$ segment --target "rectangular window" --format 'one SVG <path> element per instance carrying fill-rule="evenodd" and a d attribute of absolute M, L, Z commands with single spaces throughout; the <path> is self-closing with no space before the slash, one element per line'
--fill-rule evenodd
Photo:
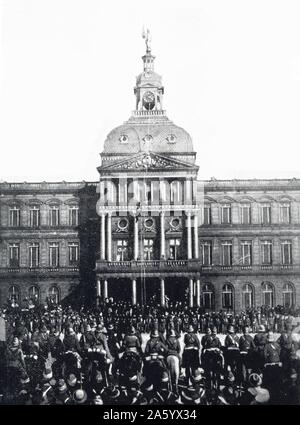
<path fill-rule="evenodd" d="M 20 245 L 18 244 L 10 244 L 9 247 L 9 263 L 10 267 L 15 267 L 13 268 L 19 267 L 20 251 Z"/>
<path fill-rule="evenodd" d="M 251 208 L 250 204 L 244 204 L 242 205 L 241 206 L 241 224 L 246 224 L 244 225 L 251 224 Z"/>
<path fill-rule="evenodd" d="M 290 241 L 283 241 L 281 244 L 281 252 L 282 264 L 285 265 L 291 265 L 292 263 L 292 242 Z"/>
<path fill-rule="evenodd" d="M 252 242 L 250 241 L 242 241 L 241 244 L 241 264 L 244 265 L 251 265 L 252 263 Z"/>
<path fill-rule="evenodd" d="M 9 225 L 13 227 L 17 227 L 20 226 L 20 210 L 18 207 L 14 207 L 10 209 L 9 220 Z"/>
<path fill-rule="evenodd" d="M 77 206 L 73 206 L 69 208 L 69 225 L 72 226 L 78 226 L 78 208 Z"/>
<path fill-rule="evenodd" d="M 79 255 L 79 244 L 77 243 L 70 243 L 68 244 L 69 252 L 69 264 L 76 264 L 78 263 Z"/>
<path fill-rule="evenodd" d="M 205 205 L 204 207 L 204 211 L 203 224 L 206 225 L 210 225 L 211 223 L 211 209 L 210 205 Z"/>
<path fill-rule="evenodd" d="M 212 265 L 212 243 L 210 242 L 202 242 L 200 246 L 201 251 L 202 265 L 208 266 Z"/>
<path fill-rule="evenodd" d="M 270 241 L 264 241 L 262 242 L 261 243 L 261 259 L 262 265 L 272 265 L 272 242 Z"/>
<path fill-rule="evenodd" d="M 180 239 L 176 238 L 177 239 L 170 239 L 169 246 L 170 259 L 178 259 L 179 255 L 180 243 Z"/>
<path fill-rule="evenodd" d="M 54 227 L 59 225 L 59 207 L 57 206 L 52 206 L 50 207 L 49 216 L 49 224 Z"/>
<path fill-rule="evenodd" d="M 116 260 L 119 261 L 124 261 L 128 260 L 128 241 L 124 239 L 120 239 L 118 240 L 117 241 L 117 251 Z"/>
<path fill-rule="evenodd" d="M 224 224 L 230 224 L 231 222 L 231 205 L 229 204 L 225 204 L 221 206 L 221 223 Z"/>
<path fill-rule="evenodd" d="M 226 242 L 222 242 L 222 265 L 225 266 L 231 266 L 232 264 L 232 242 L 230 241 L 224 241 Z"/>
<path fill-rule="evenodd" d="M 40 223 L 40 211 L 39 207 L 35 206 L 30 208 L 30 227 L 39 227 Z"/>
<path fill-rule="evenodd" d="M 49 246 L 49 263 L 50 267 L 58 267 L 59 263 L 59 244 L 57 243 L 50 243 Z"/>
<path fill-rule="evenodd" d="M 271 224 L 271 205 L 269 204 L 262 204 L 261 207 L 261 223 L 265 225 L 267 225 Z"/>
<path fill-rule="evenodd" d="M 153 239 L 149 239 L 145 238 L 144 241 L 144 260 L 152 260 L 153 258 Z"/>
<path fill-rule="evenodd" d="M 289 224 L 291 219 L 291 208 L 289 203 L 285 203 L 280 205 L 280 219 L 281 223 L 285 224 Z"/>
<path fill-rule="evenodd" d="M 37 243 L 32 243 L 29 247 L 29 267 L 31 268 L 35 268 L 39 266 L 39 244 Z"/>

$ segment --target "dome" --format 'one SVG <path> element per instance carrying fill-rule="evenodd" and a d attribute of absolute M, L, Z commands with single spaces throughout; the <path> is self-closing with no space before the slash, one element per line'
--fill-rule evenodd
<path fill-rule="evenodd" d="M 135 154 L 144 151 L 169 154 L 176 153 L 189 153 L 193 152 L 193 146 L 191 136 L 182 128 L 177 126 L 165 117 L 157 117 L 156 121 L 145 120 L 143 116 L 138 119 L 133 117 L 122 125 L 115 128 L 110 132 L 105 140 L 103 154 Z M 161 121 L 157 118 L 163 118 Z"/>

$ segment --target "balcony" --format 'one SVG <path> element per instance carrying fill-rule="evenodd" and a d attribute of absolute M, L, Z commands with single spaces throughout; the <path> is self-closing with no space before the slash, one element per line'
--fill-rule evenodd
<path fill-rule="evenodd" d="M 101 272 L 133 272 L 137 273 L 142 272 L 158 272 L 179 271 L 183 272 L 187 271 L 195 272 L 199 272 L 201 268 L 200 260 L 142 260 L 120 261 L 114 261 L 98 260 L 96 263 L 96 271 Z"/>
<path fill-rule="evenodd" d="M 272 274 L 278 274 L 300 273 L 300 266 L 292 265 L 234 265 L 230 266 L 218 265 L 202 265 L 200 260 L 193 259 L 191 260 L 148 260 L 116 261 L 98 260 L 96 263 L 96 271 L 106 273 L 122 273 L 161 272 L 199 272 L 204 275 L 233 275 Z"/>
<path fill-rule="evenodd" d="M 77 275 L 79 272 L 79 268 L 74 266 L 75 267 L 40 267 L 36 268 L 24 267 L 10 267 L 0 268 L 0 275 L 7 275 L 5 274 L 14 275 L 36 275 L 45 276 L 50 275 L 48 276 L 57 275 Z"/>

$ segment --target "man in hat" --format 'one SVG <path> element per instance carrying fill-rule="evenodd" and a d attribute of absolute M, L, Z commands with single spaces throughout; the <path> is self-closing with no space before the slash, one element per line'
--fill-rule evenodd
<path fill-rule="evenodd" d="M 264 357 L 265 361 L 264 368 L 264 382 L 267 387 L 270 391 L 272 402 L 278 402 L 281 397 L 281 388 L 282 368 L 282 364 L 280 361 L 280 346 L 276 341 L 274 333 L 271 331 L 269 331 L 267 337 L 267 342 L 264 349 Z"/>
<path fill-rule="evenodd" d="M 243 329 L 243 333 L 240 338 L 239 341 L 240 357 L 241 367 L 241 371 L 243 379 L 246 382 L 250 373 L 250 371 L 252 368 L 253 357 L 255 349 L 255 346 L 253 338 L 250 334 L 249 332 L 249 328 L 246 324 Z"/>
<path fill-rule="evenodd" d="M 87 404 L 87 394 L 85 390 L 80 388 L 76 390 L 75 390 L 72 395 L 72 399 L 73 403 L 71 404 L 78 405 L 83 405 Z"/>
<path fill-rule="evenodd" d="M 12 341 L 7 347 L 5 355 L 6 362 L 7 376 L 6 374 L 7 379 L 6 384 L 10 389 L 14 389 L 17 385 L 19 377 L 22 373 L 26 373 L 26 368 L 23 351 L 20 347 L 20 342 L 17 337 L 13 337 Z"/>
<path fill-rule="evenodd" d="M 239 367 L 240 365 L 239 341 L 239 339 L 238 335 L 236 335 L 234 326 L 233 325 L 229 325 L 227 335 L 225 339 L 225 348 L 224 352 L 225 356 L 225 366 L 235 373 L 236 378 L 240 373 Z"/>
<path fill-rule="evenodd" d="M 66 334 L 63 341 L 64 347 L 64 351 L 66 352 L 68 351 L 80 353 L 81 349 L 78 338 L 73 328 L 71 327 L 70 326 L 67 330 Z"/>
<path fill-rule="evenodd" d="M 72 401 L 71 395 L 64 380 L 65 379 L 59 379 L 56 390 L 56 397 L 55 404 L 59 405 L 63 405 L 65 404 L 70 405 L 68 404 L 73 404 Z"/>
<path fill-rule="evenodd" d="M 295 355 L 297 348 L 298 343 L 297 342 L 293 337 L 292 332 L 292 326 L 288 325 L 287 324 L 285 332 L 284 330 L 277 341 L 279 345 L 281 350 L 280 353 L 280 361 L 282 362 L 283 366 L 283 373 L 288 374 L 292 366 L 292 361 Z"/>
<path fill-rule="evenodd" d="M 213 384 L 213 380 L 219 383 L 223 367 L 224 359 L 221 349 L 222 347 L 220 339 L 217 336 L 217 328 L 214 326 L 212 330 L 208 327 L 206 330 L 206 335 L 203 336 L 201 342 L 202 348 L 201 359 L 205 372 L 206 380 L 206 384 L 209 389 Z"/>
<path fill-rule="evenodd" d="M 194 331 L 193 325 L 189 325 L 187 333 L 184 336 L 184 347 L 182 359 L 182 366 L 185 370 L 186 382 L 188 386 L 190 377 L 192 376 L 197 368 L 200 367 L 200 361 L 199 357 L 200 347 L 200 342 L 197 335 Z"/>
<path fill-rule="evenodd" d="M 168 350 L 166 346 L 162 342 L 158 330 L 154 329 L 151 334 L 149 339 L 146 344 L 145 351 L 144 376 L 145 375 L 147 381 L 147 385 L 153 384 L 155 388 L 159 384 L 162 372 L 165 368 L 164 356 L 166 355 Z"/>
<path fill-rule="evenodd" d="M 264 325 L 259 325 L 258 328 L 258 333 L 254 336 L 255 352 L 253 367 L 253 369 L 257 372 L 262 372 L 264 367 L 264 352 L 265 346 L 267 342 L 267 337 Z"/>
<path fill-rule="evenodd" d="M 136 333 L 136 330 L 134 326 L 131 326 L 128 333 L 125 336 L 122 343 L 122 350 L 124 351 L 128 351 L 126 350 L 130 349 L 130 351 L 134 351 L 139 354 L 141 354 L 141 343 Z"/>
<path fill-rule="evenodd" d="M 262 387 L 262 379 L 260 375 L 256 373 L 252 373 L 249 377 L 249 386 L 247 390 L 241 397 L 239 401 L 241 405 L 261 405 L 268 404 L 270 397 L 269 391 L 265 388 Z"/>
<path fill-rule="evenodd" d="M 118 388 L 117 388 L 112 384 L 111 384 L 106 387 L 103 388 L 100 395 L 103 400 L 103 404 L 106 405 L 115 405 L 119 404 L 118 401 L 120 394 L 120 392 Z"/>
<path fill-rule="evenodd" d="M 203 369 L 199 368 L 197 368 L 194 374 L 191 378 L 191 386 L 187 387 L 187 388 L 182 390 L 181 395 L 181 399 L 183 403 L 183 404 L 192 405 L 200 405 L 205 394 L 205 386 L 203 377 L 204 371 Z"/>

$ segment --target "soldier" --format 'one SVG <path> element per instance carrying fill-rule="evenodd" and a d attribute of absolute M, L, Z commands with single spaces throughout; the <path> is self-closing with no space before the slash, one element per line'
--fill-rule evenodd
<path fill-rule="evenodd" d="M 280 354 L 280 361 L 282 362 L 283 366 L 283 372 L 288 374 L 292 366 L 292 361 L 294 356 L 297 349 L 297 343 L 294 339 L 292 335 L 292 326 L 287 326 L 287 329 L 282 333 L 277 342 L 280 346 L 281 349 Z"/>
<path fill-rule="evenodd" d="M 276 402 L 280 401 L 281 396 L 280 392 L 281 392 L 280 384 L 281 382 L 282 364 L 280 361 L 280 348 L 279 344 L 275 340 L 274 332 L 268 331 L 267 342 L 264 349 L 264 357 L 265 361 L 264 368 L 264 382 L 267 387 L 270 391 L 271 397 L 272 402 Z"/>
<path fill-rule="evenodd" d="M 225 364 L 235 375 L 237 377 L 239 373 L 239 337 L 236 335 L 235 330 L 233 325 L 228 326 L 228 333 L 225 339 L 225 348 L 224 352 L 225 356 Z"/>
<path fill-rule="evenodd" d="M 262 372 L 264 367 L 264 349 L 267 342 L 267 338 L 265 330 L 265 328 L 263 325 L 259 325 L 258 328 L 258 334 L 254 335 L 255 353 L 254 358 L 253 369 L 257 372 Z"/>
<path fill-rule="evenodd" d="M 172 389 L 176 394 L 178 391 L 178 381 L 180 372 L 181 360 L 180 352 L 181 350 L 180 344 L 174 329 L 171 329 L 170 334 L 166 340 L 166 346 L 168 350 L 166 356 L 166 362 L 171 375 L 171 383 Z"/>
<path fill-rule="evenodd" d="M 186 380 L 187 385 L 189 385 L 189 381 L 190 377 L 195 373 L 195 371 L 200 365 L 199 353 L 200 349 L 200 342 L 196 333 L 195 333 L 192 325 L 189 325 L 188 330 L 184 337 L 184 347 L 182 359 L 182 367 L 185 368 Z"/>
<path fill-rule="evenodd" d="M 253 356 L 255 350 L 255 346 L 254 341 L 252 337 L 249 332 L 249 328 L 250 327 L 246 326 L 243 329 L 243 333 L 240 338 L 239 341 L 240 356 L 241 368 L 243 379 L 246 382 L 252 368 Z"/>

